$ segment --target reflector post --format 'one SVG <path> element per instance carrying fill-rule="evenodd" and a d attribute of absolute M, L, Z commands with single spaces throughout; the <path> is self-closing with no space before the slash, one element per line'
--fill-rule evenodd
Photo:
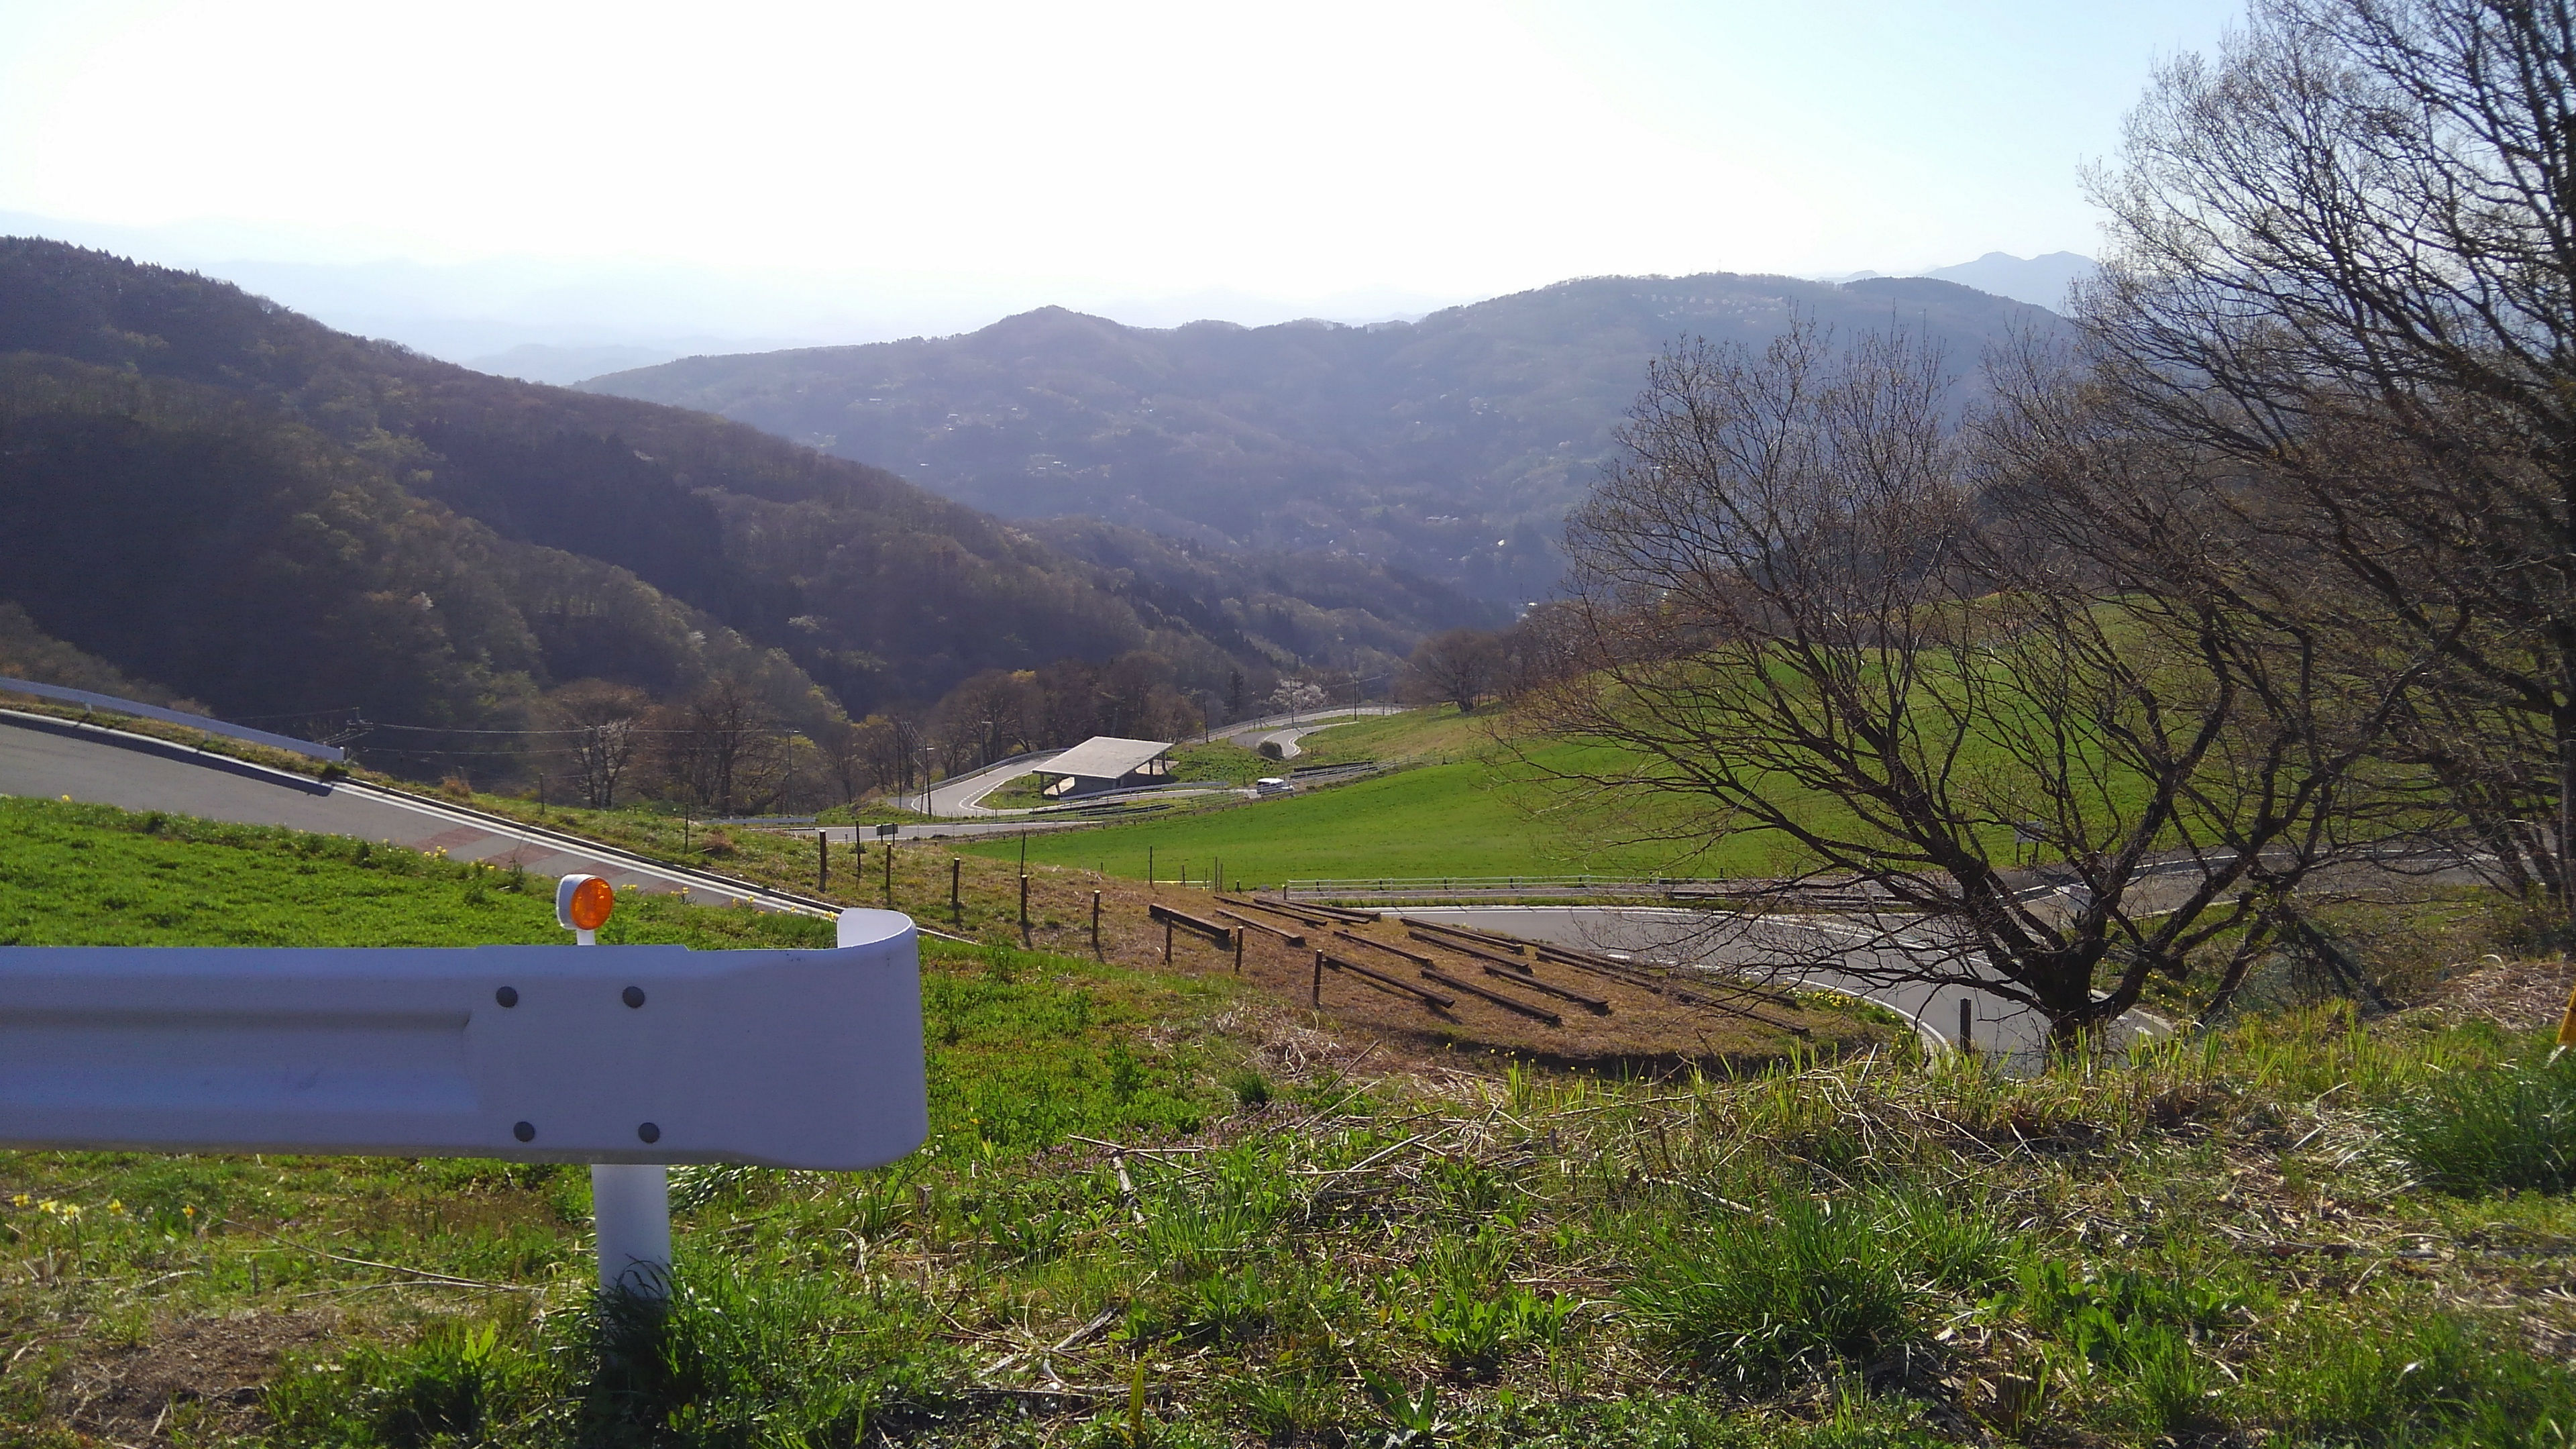
<path fill-rule="evenodd" d="M 576 874 L 562 877 L 559 881 L 556 904 L 559 926 L 575 933 L 580 945 L 595 944 L 595 931 L 609 919 L 614 907 L 614 889 L 607 881 L 594 875 Z"/>

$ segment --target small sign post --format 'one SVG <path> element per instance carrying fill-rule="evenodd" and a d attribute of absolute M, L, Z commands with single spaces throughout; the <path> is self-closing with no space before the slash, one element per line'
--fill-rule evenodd
<path fill-rule="evenodd" d="M 595 1162 L 590 1165 L 599 1288 L 604 1292 L 621 1289 L 652 1299 L 667 1298 L 672 1261 L 667 1165 Z M 577 946 L 596 946 L 596 932 L 614 911 L 614 888 L 597 876 L 579 874 L 562 877 L 557 886 L 558 925 L 575 933 Z M 658 1138 L 658 1124 L 642 1124 L 638 1136 L 649 1143 Z"/>
<path fill-rule="evenodd" d="M 558 920 L 582 945 L 461 948 L 0 948 L 0 1147 L 15 1149 L 482 1157 L 524 1162 L 582 1162 L 592 1167 L 602 1287 L 665 1294 L 671 1257 L 665 1164 L 729 1162 L 825 1170 L 875 1168 L 910 1154 L 928 1135 L 917 934 L 910 919 L 888 911 L 844 910 L 830 949 L 694 951 L 675 945 L 596 945 L 615 900 L 607 881 L 576 875 L 558 885 Z"/>

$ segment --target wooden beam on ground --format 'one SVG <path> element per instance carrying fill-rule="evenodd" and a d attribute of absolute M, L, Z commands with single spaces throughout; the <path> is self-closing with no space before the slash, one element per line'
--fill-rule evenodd
<path fill-rule="evenodd" d="M 1381 918 L 1380 913 L 1311 902 L 1290 902 L 1294 909 L 1310 912 L 1352 924 L 1374 923 Z"/>
<path fill-rule="evenodd" d="M 1517 939 L 1489 932 L 1408 917 L 1402 917 L 1408 930 L 1428 930 L 1448 936 L 1474 941 L 1483 945 L 1520 954 L 1528 944 Z"/>
<path fill-rule="evenodd" d="M 1411 938 L 1455 953 L 1525 971 L 1524 964 L 1479 945 L 1414 932 Z"/>
<path fill-rule="evenodd" d="M 1436 965 L 1434 959 L 1402 948 L 1348 931 L 1336 929 L 1333 934 L 1338 938 L 1394 955 L 1417 965 Z"/>
<path fill-rule="evenodd" d="M 1305 937 L 1301 934 L 1290 932 L 1229 910 L 1218 910 L 1216 914 L 1250 929 L 1264 933 L 1294 947 L 1302 947 L 1306 944 Z"/>
<path fill-rule="evenodd" d="M 1481 964 L 1485 974 L 1581 1006 L 1597 1015 L 1608 1015 L 1611 1011 L 1611 1004 L 1605 999 L 1590 996 L 1541 980 L 1528 972 L 1487 962 Z"/>
<path fill-rule="evenodd" d="M 1221 946 L 1230 944 L 1234 934 L 1233 929 L 1154 902 L 1149 907 L 1149 919 L 1155 922 L 1191 931 Z"/>
<path fill-rule="evenodd" d="M 1418 968 L 1423 976 L 1439 984 L 1463 991 L 1525 1016 L 1559 1027 L 1563 1025 L 1562 1015 L 1549 1010 L 1450 976 L 1433 967 L 1426 966 Z"/>
<path fill-rule="evenodd" d="M 1328 953 L 1318 952 L 1319 960 L 1328 968 L 1352 973 L 1386 990 L 1411 997 L 1445 1009 L 1456 1006 L 1455 999 L 1443 996 L 1374 969 Z"/>
<path fill-rule="evenodd" d="M 1261 900 L 1235 897 L 1219 894 L 1216 899 L 1229 905 L 1238 906 L 1288 918 L 1303 925 L 1324 928 L 1334 924 L 1333 919 L 1298 908 Z"/>
<path fill-rule="evenodd" d="M 1653 968 L 1641 967 L 1583 953 L 1566 952 L 1551 947 L 1541 946 L 1535 951 L 1539 958 L 1553 964 L 1564 965 L 1660 995 L 1666 994 L 1664 974 Z"/>

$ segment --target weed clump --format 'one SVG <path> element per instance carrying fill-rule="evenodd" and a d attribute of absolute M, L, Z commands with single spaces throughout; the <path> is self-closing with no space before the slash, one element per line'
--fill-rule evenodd
<path fill-rule="evenodd" d="M 1746 1212 L 1725 1210 L 1689 1229 L 1658 1236 L 1621 1296 L 1631 1316 L 1655 1338 L 1700 1369 L 1759 1391 L 1775 1387 L 1794 1373 L 1829 1375 L 1848 1367 L 1866 1367 L 1924 1338 L 1927 1318 L 1946 1291 L 1974 1286 L 1992 1276 L 1999 1241 L 1990 1225 L 1925 1199 L 1847 1197 L 1826 1201 L 1784 1189 Z"/>
<path fill-rule="evenodd" d="M 2381 1125 L 2392 1145 L 2424 1184 L 2447 1194 L 2466 1196 L 2502 1189 L 2564 1193 L 2576 1185 L 2576 1058 L 2549 1064 L 2525 1059 L 2487 1068 L 2471 1068 L 2435 1077 L 2381 1110 Z"/>

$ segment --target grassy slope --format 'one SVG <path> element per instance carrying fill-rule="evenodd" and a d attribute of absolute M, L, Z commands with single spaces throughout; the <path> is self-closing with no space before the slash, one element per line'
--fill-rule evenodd
<path fill-rule="evenodd" d="M 1760 874 L 1777 867 L 1769 844 L 1741 838 L 1698 853 L 1675 841 L 1621 843 L 1622 828 L 1543 783 L 1543 769 L 1573 769 L 1586 758 L 1584 747 L 1553 743 L 1532 748 L 1526 763 L 1492 742 L 1484 718 L 1460 718 L 1446 707 L 1340 725 L 1305 739 L 1298 766 L 1369 758 L 1399 768 L 1348 784 L 1315 789 L 1293 797 L 1182 811 L 1098 829 L 1033 836 L 1028 846 L 1030 859 L 1142 879 L 1151 847 L 1158 872 L 1170 877 L 1179 862 L 1222 860 L 1229 879 L 1271 884 L 1289 878 L 1553 875 L 1588 873 L 1628 876 Z M 992 856 L 1003 846 L 968 846 Z"/>
<path fill-rule="evenodd" d="M 1025 952 L 935 953 L 926 991 L 939 1086 L 933 1150 L 879 1174 L 693 1169 L 677 1174 L 682 1296 L 649 1335 L 584 1312 L 586 1184 L 579 1170 L 491 1163 L 0 1154 L 0 1435 L 17 1444 L 177 1442 L 290 1446 L 853 1444 L 867 1425 L 907 1442 L 986 1446 L 1431 1443 L 1628 1447 L 2245 1442 L 2446 1446 L 2559 1444 L 2576 1415 L 2576 1311 L 2555 1290 L 2576 1270 L 2576 1130 L 2546 1140 L 2454 1131 L 2424 1106 L 2540 1082 L 2536 1041 L 2418 1016 L 2366 1030 L 2338 1011 L 2255 1021 L 2131 1066 L 2078 1069 L 2027 1084 L 1879 1059 L 1659 1087 L 1526 1077 L 1351 1082 L 1306 1027 L 1256 1021 L 1222 988 Z M 0 921 L 24 942 L 330 937 L 334 902 L 399 940 L 553 939 L 544 901 L 440 862 L 294 835 L 0 801 Z M 815 924 L 666 905 L 625 915 L 628 928 L 702 945 L 803 942 Z M 2450 1196 L 2408 1186 L 2423 1139 L 2439 1145 Z M 225 912 L 154 921 L 221 890 Z M 1110 1154 L 1068 1134 L 1179 1149 Z"/>

